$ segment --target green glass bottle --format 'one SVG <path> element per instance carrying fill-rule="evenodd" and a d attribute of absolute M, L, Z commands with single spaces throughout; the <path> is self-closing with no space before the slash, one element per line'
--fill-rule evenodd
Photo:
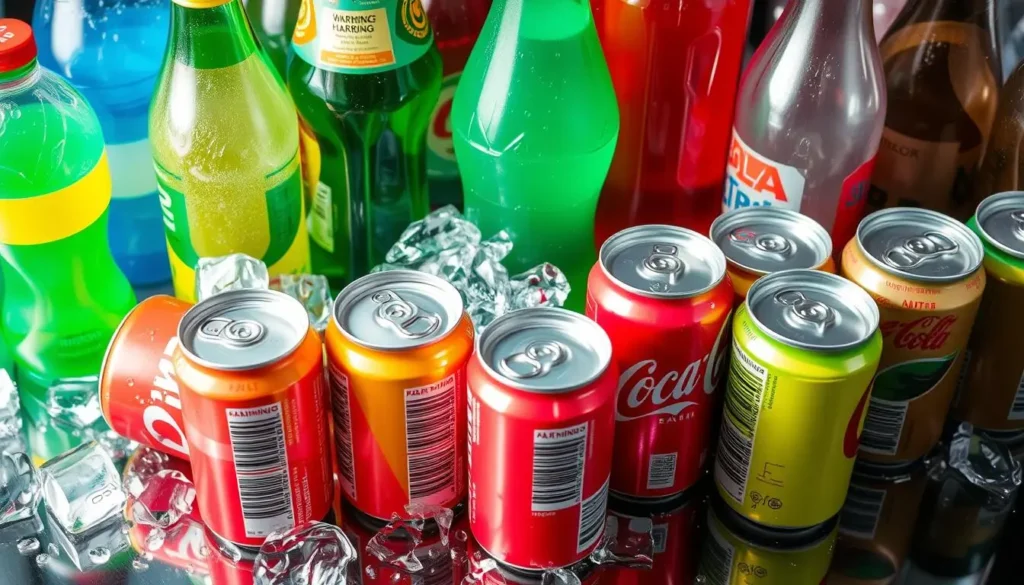
<path fill-rule="evenodd" d="M 308 220 L 313 272 L 326 275 L 334 289 L 368 272 L 385 254 L 411 221 L 422 218 L 429 210 L 426 163 L 426 135 L 433 109 L 439 97 L 443 66 L 426 13 L 418 0 L 303 0 L 292 42 L 294 56 L 288 70 L 288 84 L 306 132 L 311 133 L 319 147 L 320 162 Z"/>
<path fill-rule="evenodd" d="M 515 245 L 504 263 L 512 274 L 548 260 L 564 271 L 573 290 L 568 299 L 567 308 L 583 310 L 587 274 L 596 259 L 593 236 L 596 204 L 612 158 L 619 130 L 619 114 L 611 79 L 595 29 L 588 0 L 495 0 L 482 32 L 463 73 L 453 104 L 452 123 L 454 146 L 464 185 L 466 215 L 487 235 L 505 228 Z"/>
<path fill-rule="evenodd" d="M 284 80 L 290 53 L 290 39 L 295 26 L 299 10 L 300 0 L 244 0 L 244 6 L 254 33 L 264 52 L 280 75 Z"/>

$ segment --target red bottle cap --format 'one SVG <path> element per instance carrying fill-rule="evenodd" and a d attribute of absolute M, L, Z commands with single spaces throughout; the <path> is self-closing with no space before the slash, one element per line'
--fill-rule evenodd
<path fill-rule="evenodd" d="M 16 19 L 8 18 L 0 18 L 0 74 L 13 71 L 31 63 L 37 57 L 37 50 L 31 27 L 26 23 Z"/>

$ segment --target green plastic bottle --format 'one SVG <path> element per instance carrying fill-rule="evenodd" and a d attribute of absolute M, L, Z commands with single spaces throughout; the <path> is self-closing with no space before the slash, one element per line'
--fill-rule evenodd
<path fill-rule="evenodd" d="M 0 256 L 0 268 L 3 274 L 3 332 L 14 357 L 20 390 L 43 402 L 46 390 L 54 379 L 97 374 L 110 336 L 136 300 L 129 283 L 115 263 L 107 241 L 107 212 L 111 196 L 111 183 L 101 128 L 97 117 L 81 95 L 64 80 L 37 64 L 35 41 L 30 26 L 15 19 L 0 19 Z"/>
<path fill-rule="evenodd" d="M 512 274 L 549 260 L 564 272 L 573 290 L 566 306 L 579 312 L 583 308 L 587 274 L 596 259 L 593 235 L 596 203 L 612 159 L 619 130 L 619 114 L 611 79 L 595 29 L 588 0 L 495 0 L 459 83 L 453 105 L 452 122 L 454 146 L 464 186 L 466 215 L 487 235 L 505 228 L 515 245 L 504 263 Z"/>

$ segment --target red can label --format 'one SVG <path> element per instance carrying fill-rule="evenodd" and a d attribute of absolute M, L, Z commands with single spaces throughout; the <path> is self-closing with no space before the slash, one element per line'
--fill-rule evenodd
<path fill-rule="evenodd" d="M 872 172 L 874 168 L 875 158 L 873 157 L 856 169 L 844 180 L 837 209 L 832 231 L 833 241 L 833 248 L 838 258 L 847 242 L 853 237 L 863 214 L 867 200 Z"/>

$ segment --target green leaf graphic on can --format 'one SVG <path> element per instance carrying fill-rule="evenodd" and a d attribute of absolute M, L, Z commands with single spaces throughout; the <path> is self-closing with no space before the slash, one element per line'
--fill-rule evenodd
<path fill-rule="evenodd" d="M 950 369 L 957 356 L 958 352 L 954 352 L 946 356 L 907 361 L 892 365 L 876 374 L 872 393 L 873 397 L 894 401 L 904 401 L 911 400 L 928 392 L 940 382 Z"/>

